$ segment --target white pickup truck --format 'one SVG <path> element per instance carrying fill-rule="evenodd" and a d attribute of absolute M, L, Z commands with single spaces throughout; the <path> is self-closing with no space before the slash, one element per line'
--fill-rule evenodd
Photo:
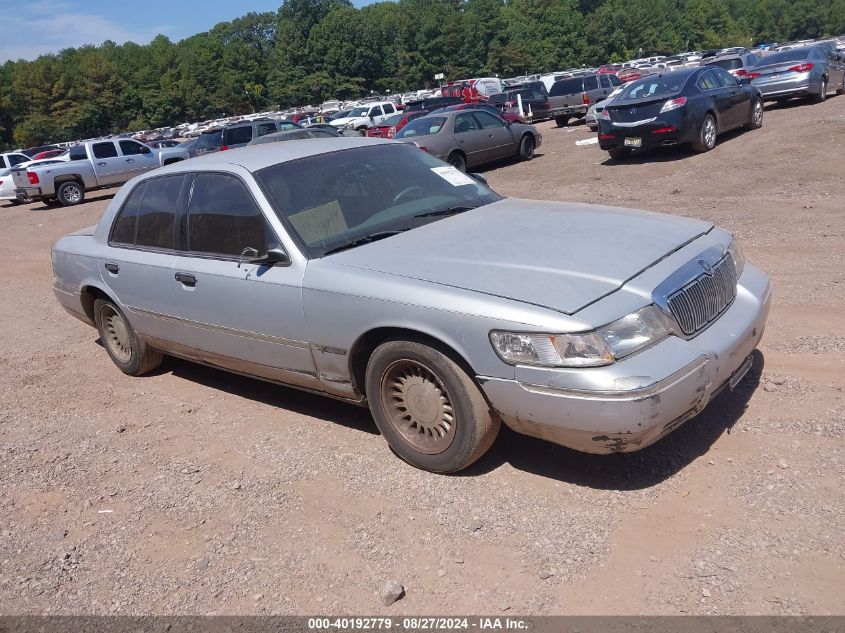
<path fill-rule="evenodd" d="M 156 168 L 189 158 L 187 150 L 183 148 L 169 148 L 155 149 L 131 139 L 109 139 L 82 143 L 70 148 L 68 160 L 60 164 L 14 168 L 11 173 L 17 198 L 22 201 L 30 199 L 41 200 L 48 204 L 58 203 L 64 206 L 71 206 L 83 202 L 86 191 L 120 185 L 140 174 Z"/>

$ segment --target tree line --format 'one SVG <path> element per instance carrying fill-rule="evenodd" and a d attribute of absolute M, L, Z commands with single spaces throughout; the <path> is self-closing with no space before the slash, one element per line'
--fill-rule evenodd
<path fill-rule="evenodd" d="M 8 61 L 0 67 L 0 146 L 8 148 L 174 124 L 273 108 L 318 103 L 329 98 L 357 98 L 368 94 L 405 91 L 435 85 L 433 76 L 441 71 L 449 78 L 533 73 L 689 50 L 845 34 L 845 0 L 397 0 L 356 8 L 347 0 L 285 0 L 277 12 L 251 13 L 175 43 L 161 34 L 147 45 L 106 43 L 67 49 L 29 61 Z"/>

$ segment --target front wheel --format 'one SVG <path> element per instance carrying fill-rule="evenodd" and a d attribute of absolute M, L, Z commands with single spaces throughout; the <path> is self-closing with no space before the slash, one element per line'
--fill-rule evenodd
<path fill-rule="evenodd" d="M 535 142 L 533 138 L 530 134 L 526 134 L 521 141 L 519 151 L 519 156 L 522 160 L 527 161 L 531 160 L 534 156 L 535 146 Z"/>
<path fill-rule="evenodd" d="M 763 124 L 764 106 L 762 99 L 756 99 L 752 108 L 751 119 L 749 125 L 750 129 L 757 129 L 761 128 Z"/>
<path fill-rule="evenodd" d="M 421 343 L 393 339 L 380 345 L 369 360 L 366 373 L 366 392 L 375 422 L 390 446 L 402 459 L 415 467 L 437 473 L 453 473 L 468 467 L 487 451 L 495 439 L 500 427 L 500 420 L 491 410 L 477 385 L 461 367 L 441 352 Z"/>
<path fill-rule="evenodd" d="M 75 181 L 68 181 L 60 184 L 56 192 L 56 196 L 59 202 L 63 206 L 73 206 L 79 204 L 84 201 L 84 189 L 82 185 Z"/>
<path fill-rule="evenodd" d="M 557 126 L 558 127 L 566 127 L 568 124 L 570 117 L 566 116 L 555 116 L 554 119 Z"/>
<path fill-rule="evenodd" d="M 110 357 L 120 370 L 126 374 L 134 376 L 138 376 L 148 373 L 162 364 L 163 357 L 161 353 L 150 348 L 138 338 L 132 327 L 118 307 L 110 301 L 97 299 L 94 304 L 95 323 L 102 343 Z"/>
<path fill-rule="evenodd" d="M 608 149 L 608 153 L 611 159 L 616 160 L 621 160 L 626 158 L 630 156 L 632 150 L 629 148 L 619 147 Z"/>
<path fill-rule="evenodd" d="M 820 103 L 825 101 L 827 97 L 827 77 L 822 77 L 820 84 L 820 88 L 818 93 L 812 98 L 815 103 Z"/>
<path fill-rule="evenodd" d="M 462 172 L 467 172 L 467 164 L 466 159 L 460 152 L 454 152 L 449 155 L 447 162 L 451 165 L 457 169 Z"/>
<path fill-rule="evenodd" d="M 707 114 L 702 122 L 697 139 L 692 142 L 693 149 L 698 152 L 706 152 L 712 150 L 716 144 L 717 130 L 716 121 L 712 114 Z"/>

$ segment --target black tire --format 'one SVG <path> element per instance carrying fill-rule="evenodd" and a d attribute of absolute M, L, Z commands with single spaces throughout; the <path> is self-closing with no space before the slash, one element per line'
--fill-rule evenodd
<path fill-rule="evenodd" d="M 113 302 L 101 299 L 96 299 L 94 305 L 94 312 L 95 322 L 102 343 L 113 362 L 123 373 L 133 376 L 139 376 L 148 373 L 161 365 L 164 356 L 156 350 L 152 349 L 138 338 L 131 325 L 120 310 Z"/>
<path fill-rule="evenodd" d="M 570 117 L 566 116 L 555 116 L 554 119 L 557 126 L 558 127 L 566 127 L 568 124 Z"/>
<path fill-rule="evenodd" d="M 703 119 L 696 139 L 691 143 L 695 152 L 706 152 L 712 150 L 716 144 L 716 138 L 718 131 L 716 121 L 713 115 L 708 113 Z"/>
<path fill-rule="evenodd" d="M 827 77 L 822 77 L 820 84 L 820 88 L 817 94 L 813 95 L 812 99 L 814 103 L 821 103 L 825 101 L 827 97 Z"/>
<path fill-rule="evenodd" d="M 424 344 L 402 340 L 390 340 L 379 346 L 369 360 L 366 372 L 366 390 L 372 415 L 379 429 L 392 449 L 404 460 L 415 467 L 435 473 L 453 473 L 468 467 L 485 453 L 494 442 L 500 427 L 500 419 L 492 411 L 475 382 L 461 367 L 443 353 Z M 425 424 L 449 426 L 447 431 L 436 425 L 436 431 L 426 432 Z M 431 418 L 420 422 L 415 419 L 416 414 Z"/>
<path fill-rule="evenodd" d="M 60 206 L 61 203 L 54 197 L 49 197 L 51 198 L 43 198 L 42 201 L 43 204 L 48 207 L 53 207 Z"/>
<path fill-rule="evenodd" d="M 758 99 L 753 102 L 751 114 L 748 126 L 749 129 L 753 130 L 761 128 L 763 124 L 764 104 L 762 99 Z"/>
<path fill-rule="evenodd" d="M 840 95 L 845 95 L 845 76 L 843 76 L 843 83 L 841 88 L 837 89 L 836 94 L 842 96 Z"/>
<path fill-rule="evenodd" d="M 360 127 L 355 130 L 362 136 L 366 136 L 368 129 L 365 125 Z"/>
<path fill-rule="evenodd" d="M 447 160 L 448 163 L 460 171 L 466 173 L 467 169 L 467 162 L 465 157 L 462 153 L 455 151 L 450 154 Z"/>
<path fill-rule="evenodd" d="M 519 150 L 519 156 L 522 161 L 529 161 L 534 158 L 535 144 L 535 140 L 531 134 L 525 134 L 521 140 Z"/>
<path fill-rule="evenodd" d="M 609 155 L 611 159 L 616 160 L 622 160 L 629 157 L 632 151 L 630 148 L 618 147 L 614 148 L 607 149 Z"/>
<path fill-rule="evenodd" d="M 592 132 L 596 132 L 598 130 L 598 126 L 594 126 L 590 125 L 591 126 L 588 126 L 590 131 Z"/>
<path fill-rule="evenodd" d="M 169 159 L 164 162 L 163 166 L 165 166 L 179 162 L 183 160 L 184 159 L 179 158 L 175 158 L 173 159 Z"/>
<path fill-rule="evenodd" d="M 84 201 L 85 194 L 84 186 L 77 181 L 65 181 L 60 184 L 56 191 L 56 198 L 62 206 L 74 206 L 79 204 Z"/>

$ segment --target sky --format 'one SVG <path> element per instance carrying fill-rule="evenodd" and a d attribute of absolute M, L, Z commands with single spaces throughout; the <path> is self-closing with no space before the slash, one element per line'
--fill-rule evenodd
<path fill-rule="evenodd" d="M 276 11 L 282 0 L 28 0 L 23 2 L 2 1 L 0 5 L 0 62 L 21 59 L 31 60 L 42 54 L 55 53 L 65 48 L 91 44 L 99 44 L 108 39 L 121 44 L 127 41 L 146 44 L 158 34 L 163 34 L 175 41 L 209 29 L 219 22 L 232 20 L 249 12 Z M 373 0 L 352 0 L 357 7 Z"/>

